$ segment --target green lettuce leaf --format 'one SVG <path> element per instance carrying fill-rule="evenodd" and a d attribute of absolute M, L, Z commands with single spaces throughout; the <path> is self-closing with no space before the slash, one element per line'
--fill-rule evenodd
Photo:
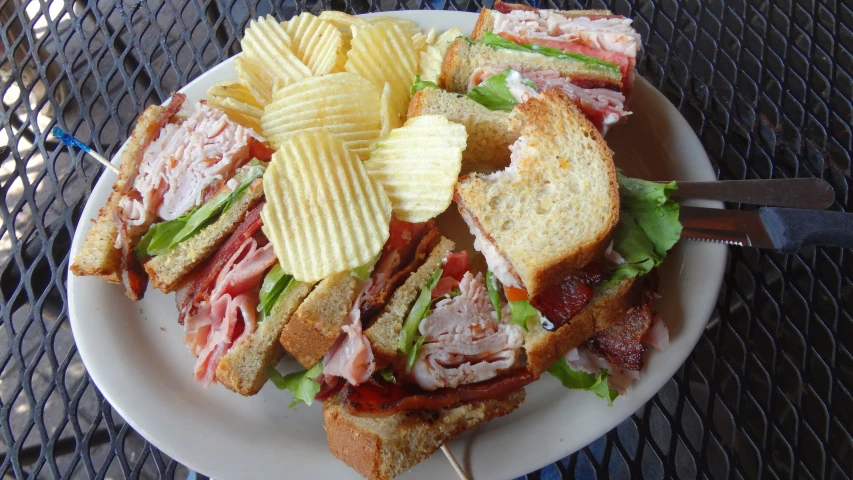
<path fill-rule="evenodd" d="M 381 250 L 372 260 L 365 264 L 361 266 L 355 268 L 350 271 L 351 276 L 359 279 L 365 281 L 369 278 L 372 272 L 374 266 L 381 256 Z"/>
<path fill-rule="evenodd" d="M 670 193 L 677 188 L 676 181 L 664 184 L 626 177 L 620 169 L 617 173 L 620 195 L 620 221 L 615 230 L 613 238 L 613 249 L 625 260 L 624 264 L 616 266 L 610 279 L 601 285 L 605 287 L 613 285 L 624 279 L 644 275 L 663 261 L 667 253 L 680 238 L 682 227 L 679 221 L 679 205 L 670 199 Z"/>
<path fill-rule="evenodd" d="M 502 314 L 500 304 L 500 284 L 498 280 L 494 275 L 492 271 L 488 270 L 486 274 L 486 285 L 490 299 L 497 313 L 497 319 L 500 323 Z"/>
<path fill-rule="evenodd" d="M 416 75 L 410 88 L 410 94 L 413 95 L 419 91 L 428 88 L 439 88 L 437 84 L 431 81 L 421 80 L 420 75 Z"/>
<path fill-rule="evenodd" d="M 509 305 L 512 317 L 511 323 L 521 326 L 526 331 L 528 331 L 527 323 L 529 319 L 537 317 L 537 311 L 528 300 L 521 300 L 519 301 L 510 301 Z"/>
<path fill-rule="evenodd" d="M 262 177 L 265 170 L 261 163 L 254 160 L 245 167 L 242 167 L 233 178 L 239 182 L 239 186 L 233 191 L 221 193 L 203 205 L 178 218 L 152 225 L 134 249 L 138 258 L 166 254 L 179 244 L 195 235 L 206 226 L 212 223 L 225 211 L 229 208 L 233 201 L 247 190 L 254 180 Z"/>
<path fill-rule="evenodd" d="M 394 375 L 393 370 L 390 366 L 389 366 L 379 371 L 381 377 L 387 382 L 392 383 L 396 383 L 396 379 Z"/>
<path fill-rule="evenodd" d="M 293 399 L 288 408 L 293 408 L 301 402 L 303 402 L 310 406 L 313 402 L 315 397 L 320 390 L 321 384 L 315 380 L 323 372 L 323 362 L 321 361 L 308 370 L 304 370 L 288 374 L 283 376 L 272 366 L 268 369 L 269 377 L 278 389 L 283 390 L 288 389 L 293 395 Z"/>
<path fill-rule="evenodd" d="M 290 275 L 284 272 L 280 265 L 277 262 L 265 276 L 259 294 L 259 303 L 257 309 L 260 314 L 258 320 L 259 323 L 267 318 L 270 314 L 278 299 L 290 288 L 296 283 L 295 279 Z"/>
<path fill-rule="evenodd" d="M 612 406 L 613 400 L 618 396 L 618 392 L 608 386 L 607 377 L 609 376 L 606 371 L 602 369 L 598 375 L 578 371 L 574 370 L 566 363 L 565 359 L 561 358 L 546 370 L 561 382 L 565 388 L 591 391 L 599 397 L 608 401 L 608 406 Z"/>
<path fill-rule="evenodd" d="M 502 73 L 491 76 L 469 92 L 466 96 L 471 99 L 491 110 L 511 111 L 519 103 L 510 91 L 506 84 L 507 75 L 514 70 L 507 68 Z"/>
<path fill-rule="evenodd" d="M 424 285 L 417 299 L 406 318 L 398 340 L 398 350 L 407 356 L 407 370 L 413 364 L 420 346 L 423 342 L 423 337 L 417 338 L 420 335 L 418 329 L 421 321 L 428 315 L 431 302 L 431 292 L 441 277 L 443 270 L 440 266 L 431 276 L 426 285 Z"/>
<path fill-rule="evenodd" d="M 611 75 L 622 77 L 620 67 L 616 64 L 609 62 L 590 56 L 574 52 L 564 51 L 559 49 L 533 44 L 518 44 L 490 32 L 486 32 L 481 40 L 474 42 L 486 45 L 496 49 L 504 49 L 539 54 L 549 57 L 578 61 L 583 63 L 588 67 L 602 70 Z"/>

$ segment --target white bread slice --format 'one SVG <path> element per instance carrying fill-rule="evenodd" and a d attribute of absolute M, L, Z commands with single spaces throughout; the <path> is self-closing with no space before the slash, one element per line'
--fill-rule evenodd
<path fill-rule="evenodd" d="M 569 101 L 563 91 L 547 90 L 540 95 L 525 102 L 513 111 L 511 122 L 522 134 L 516 146 L 512 164 L 508 169 L 488 176 L 476 175 L 463 179 L 457 184 L 456 199 L 460 211 L 467 212 L 492 240 L 496 248 L 510 264 L 532 298 L 545 288 L 556 283 L 602 254 L 619 219 L 619 193 L 612 153 L 598 131 Z"/>
<path fill-rule="evenodd" d="M 337 457 L 366 478 L 373 480 L 388 480 L 396 477 L 426 459 L 455 436 L 484 422 L 511 413 L 524 401 L 525 393 L 523 387 L 497 399 L 471 402 L 458 407 L 436 411 L 418 411 L 398 413 L 387 417 L 357 417 L 346 412 L 338 395 L 325 402 L 323 408 L 324 426 L 330 451 Z"/>
<path fill-rule="evenodd" d="M 414 95 L 409 105 L 408 118 L 424 115 L 443 115 L 449 120 L 464 125 L 468 134 L 468 142 L 463 154 L 462 172 L 479 171 L 494 171 L 505 167 L 509 164 L 510 154 L 509 147 L 520 135 L 511 129 L 509 119 L 510 113 L 502 111 L 493 111 L 461 94 L 448 92 L 437 88 L 425 88 Z"/>
<path fill-rule="evenodd" d="M 442 88 L 450 92 L 467 93 L 469 80 L 475 69 L 479 67 L 519 63 L 536 70 L 554 70 L 578 84 L 590 83 L 598 85 L 605 85 L 622 90 L 621 73 L 614 73 L 590 66 L 579 61 L 549 57 L 543 55 L 504 49 L 496 49 L 486 45 L 470 43 L 467 39 L 456 39 L 445 53 L 437 83 Z"/>
<path fill-rule="evenodd" d="M 340 334 L 343 323 L 355 300 L 357 284 L 356 279 L 348 271 L 332 275 L 320 281 L 314 289 L 296 310 L 280 334 L 280 342 L 286 351 L 290 354 L 305 368 L 311 368 L 327 353 Z"/>
<path fill-rule="evenodd" d="M 373 323 L 363 332 L 371 344 L 377 371 L 389 365 L 397 354 L 398 339 L 404 321 L 422 288 L 427 282 L 429 278 L 441 264 L 446 254 L 454 249 L 454 242 L 446 238 L 442 237 L 423 264 L 413 273 L 408 278 L 400 287 L 395 290 L 386 306 Z"/>
<path fill-rule="evenodd" d="M 282 331 L 290 319 L 292 314 L 313 289 L 314 283 L 297 282 L 276 303 L 268 317 L 258 325 L 257 330 L 239 344 L 233 346 L 222 358 L 216 369 L 216 380 L 230 390 L 248 397 L 257 394 L 268 379 L 268 368 L 277 364 L 285 352 L 278 341 Z"/>
<path fill-rule="evenodd" d="M 184 96 L 176 93 L 167 107 L 156 105 L 149 106 L 139 118 L 127 146 L 123 152 L 118 178 L 106 204 L 100 211 L 94 223 L 87 233 L 70 269 L 73 274 L 80 276 L 97 276 L 113 283 L 122 283 L 122 251 L 114 247 L 118 231 L 114 218 L 121 196 L 120 193 L 131 180 L 138 166 L 142 161 L 142 155 L 148 145 L 158 137 L 164 121 L 169 120 L 162 117 L 177 112 L 183 102 Z"/>
<path fill-rule="evenodd" d="M 145 271 L 148 275 L 152 285 L 165 293 L 170 293 L 178 288 L 182 279 L 199 264 L 214 252 L 234 230 L 241 222 L 247 211 L 256 205 L 263 196 L 263 183 L 255 182 L 233 202 L 231 206 L 215 221 L 203 229 L 191 238 L 181 243 L 168 253 L 153 257 L 144 264 Z"/>
<path fill-rule="evenodd" d="M 521 10 L 538 11 L 540 9 L 526 5 L 507 3 L 497 0 L 494 5 L 493 9 L 483 8 L 478 18 L 471 36 L 472 40 L 480 40 L 485 32 L 493 32 L 495 21 L 492 12 L 497 9 L 502 5 L 512 8 L 514 10 Z M 552 10 L 560 13 L 568 17 L 600 16 L 613 15 L 609 10 Z"/>

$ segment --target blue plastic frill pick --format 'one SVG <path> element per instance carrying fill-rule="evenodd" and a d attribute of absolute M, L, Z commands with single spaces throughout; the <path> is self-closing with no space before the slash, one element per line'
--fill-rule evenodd
<path fill-rule="evenodd" d="M 119 169 L 99 154 L 69 134 L 64 131 L 59 127 L 55 126 L 52 131 L 53 135 L 61 141 L 65 145 L 69 147 L 75 147 L 79 148 L 117 174 L 119 173 Z"/>

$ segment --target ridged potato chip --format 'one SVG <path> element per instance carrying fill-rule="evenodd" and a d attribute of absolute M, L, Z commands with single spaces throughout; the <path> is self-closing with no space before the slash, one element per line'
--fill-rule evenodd
<path fill-rule="evenodd" d="M 413 21 L 391 16 L 380 16 L 376 17 L 367 18 L 367 23 L 376 24 L 382 23 L 397 25 L 407 36 L 412 37 L 418 34 L 422 34 L 421 28 Z"/>
<path fill-rule="evenodd" d="M 427 35 L 421 33 L 412 36 L 413 45 L 416 50 L 420 52 L 428 45 L 427 39 Z"/>
<path fill-rule="evenodd" d="M 260 134 L 261 130 L 261 117 L 263 114 L 263 107 L 259 104 L 246 86 L 236 82 L 224 82 L 210 87 L 207 91 L 207 103 L 211 106 L 218 108 L 224 111 L 229 118 L 243 126 L 251 128 Z"/>
<path fill-rule="evenodd" d="M 265 16 L 251 21 L 241 42 L 243 52 L 236 61 L 239 80 L 250 89 L 257 100 L 263 105 L 267 104 L 271 99 L 274 86 L 277 80 L 286 86 L 313 73 L 292 51 L 290 47 L 292 40 L 282 25 L 271 16 Z"/>
<path fill-rule="evenodd" d="M 453 41 L 458 37 L 462 35 L 461 29 L 454 27 L 444 32 L 432 41 L 431 44 L 437 46 L 442 54 L 443 55 L 446 50 Z"/>
<path fill-rule="evenodd" d="M 340 31 L 332 24 L 322 20 L 308 12 L 305 12 L 284 23 L 284 27 L 291 38 L 291 49 L 296 55 L 311 71 L 315 75 L 322 75 L 332 72 L 338 61 L 338 56 L 343 44 L 343 37 Z"/>
<path fill-rule="evenodd" d="M 393 110 L 400 118 L 404 117 L 409 101 L 409 90 L 418 66 L 418 56 L 411 38 L 400 29 L 396 23 L 388 22 L 379 22 L 357 28 L 358 32 L 352 41 L 345 69 L 369 80 L 382 89 L 387 82 L 391 85 Z"/>
<path fill-rule="evenodd" d="M 443 56 L 437 47 L 428 44 L 425 49 L 419 53 L 419 74 L 422 81 L 427 81 L 436 82 L 438 77 L 441 72 Z"/>
<path fill-rule="evenodd" d="M 380 100 L 380 119 L 381 129 L 380 138 L 383 138 L 389 134 L 393 129 L 398 128 L 403 124 L 402 120 L 397 112 L 394 111 L 394 107 L 392 101 L 392 91 L 389 83 L 385 83 Z"/>
<path fill-rule="evenodd" d="M 300 132 L 321 130 L 325 130 L 337 136 L 344 141 L 348 149 L 361 158 L 366 158 L 371 145 L 379 137 L 381 128 L 380 113 L 380 90 L 375 84 L 352 73 L 345 72 L 329 74 L 319 77 L 308 77 L 275 91 L 272 103 L 266 106 L 262 120 L 262 132 L 276 149 L 288 141 L 290 137 Z"/>
<path fill-rule="evenodd" d="M 389 235 L 391 205 L 381 185 L 369 176 L 362 162 L 349 152 L 341 140 L 323 130 L 296 134 L 274 154 L 263 177 L 266 203 L 262 210 L 263 230 L 272 243 L 283 270 L 290 273 L 299 281 L 318 281 L 332 274 L 352 269 L 365 264 L 380 252 Z"/>
<path fill-rule="evenodd" d="M 379 141 L 365 164 L 367 170 L 373 178 L 381 183 L 390 200 L 394 214 L 401 220 L 408 222 L 423 222 L 445 211 L 451 203 L 454 188 L 461 169 L 462 154 L 467 142 L 467 134 L 464 126 L 449 121 L 442 115 L 425 115 L 409 119 L 403 127 L 391 131 L 388 137 Z"/>
<path fill-rule="evenodd" d="M 338 11 L 324 11 L 320 13 L 319 18 L 330 23 L 340 30 L 344 29 L 349 30 L 349 27 L 353 25 L 363 25 L 368 23 L 365 19 L 342 12 Z"/>

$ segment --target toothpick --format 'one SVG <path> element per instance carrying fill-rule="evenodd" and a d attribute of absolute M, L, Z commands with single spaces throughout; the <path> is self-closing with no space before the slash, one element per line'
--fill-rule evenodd
<path fill-rule="evenodd" d="M 461 480 L 471 480 L 470 478 L 456 459 L 453 454 L 446 445 L 442 445 L 441 449 L 459 476 Z"/>
<path fill-rule="evenodd" d="M 102 156 L 88 147 L 88 146 L 78 140 L 58 127 L 53 127 L 53 135 L 59 139 L 66 146 L 79 148 L 118 175 L 119 169 Z"/>

